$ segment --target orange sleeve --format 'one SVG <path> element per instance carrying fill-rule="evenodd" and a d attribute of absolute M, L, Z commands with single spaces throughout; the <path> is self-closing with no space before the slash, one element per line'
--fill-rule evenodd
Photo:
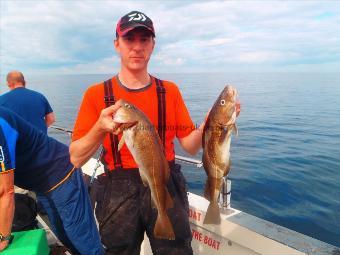
<path fill-rule="evenodd" d="M 176 137 L 181 138 L 185 137 L 191 133 L 195 128 L 195 126 L 191 118 L 187 108 L 185 104 L 181 94 L 179 90 L 176 85 L 176 103 L 175 101 L 176 109 Z"/>
<path fill-rule="evenodd" d="M 99 90 L 101 87 L 100 85 L 96 85 L 87 89 L 83 97 L 77 117 L 75 123 L 72 137 L 72 141 L 78 140 L 84 136 L 93 126 L 99 118 L 100 112 L 98 109 L 98 104 L 100 101 L 100 96 L 103 98 L 100 94 L 101 94 Z"/>

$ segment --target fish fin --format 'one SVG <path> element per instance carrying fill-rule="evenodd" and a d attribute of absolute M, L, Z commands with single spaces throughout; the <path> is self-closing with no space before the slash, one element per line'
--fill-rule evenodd
<path fill-rule="evenodd" d="M 118 135 L 123 131 L 121 127 L 121 125 L 117 125 L 117 126 L 113 128 L 113 133 L 114 135 Z"/>
<path fill-rule="evenodd" d="M 237 123 L 233 124 L 233 130 L 236 136 L 238 136 L 238 128 L 236 124 Z"/>
<path fill-rule="evenodd" d="M 231 159 L 229 159 L 228 164 L 225 169 L 223 176 L 225 176 L 229 173 L 231 164 Z"/>
<path fill-rule="evenodd" d="M 148 182 L 146 177 L 144 173 L 142 172 L 144 171 L 139 170 L 140 175 L 142 182 L 145 187 L 148 187 Z"/>
<path fill-rule="evenodd" d="M 157 206 L 153 199 L 151 199 L 151 206 L 152 208 L 157 209 Z"/>
<path fill-rule="evenodd" d="M 222 142 L 224 142 L 226 138 L 228 133 L 228 129 L 223 129 L 223 131 L 222 131 L 220 136 L 218 142 L 220 145 L 224 143 Z"/>
<path fill-rule="evenodd" d="M 118 147 L 118 151 L 120 151 L 123 146 L 125 142 L 124 132 L 119 142 Z"/>
<path fill-rule="evenodd" d="M 204 196 L 205 198 L 210 201 L 211 200 L 210 189 L 209 179 L 208 178 L 205 185 Z"/>
<path fill-rule="evenodd" d="M 173 208 L 174 205 L 173 200 L 167 188 L 165 188 L 166 200 L 166 209 Z"/>
<path fill-rule="evenodd" d="M 154 229 L 154 237 L 160 239 L 162 239 L 175 240 L 175 236 L 174 232 L 173 227 L 167 214 L 166 213 L 162 214 L 161 215 L 158 211 L 158 214 Z"/>
<path fill-rule="evenodd" d="M 216 224 L 216 225 L 221 223 L 221 220 L 219 207 L 217 203 L 215 202 L 211 202 L 208 207 L 203 223 L 204 224 Z"/>

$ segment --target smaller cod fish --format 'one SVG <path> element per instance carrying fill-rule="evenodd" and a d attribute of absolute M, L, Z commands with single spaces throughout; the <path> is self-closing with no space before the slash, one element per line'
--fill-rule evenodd
<path fill-rule="evenodd" d="M 120 150 L 125 142 L 139 168 L 139 172 L 144 186 L 149 187 L 151 191 L 151 195 L 152 201 L 158 212 L 158 214 L 154 229 L 154 234 L 155 238 L 173 240 L 175 239 L 173 227 L 167 214 L 167 209 L 173 207 L 173 200 L 167 189 L 167 185 L 170 174 L 169 166 L 164 154 L 164 150 L 159 136 L 154 127 L 145 114 L 133 105 L 121 99 L 117 102 L 122 106 L 117 111 L 113 120 L 118 124 L 114 129 L 114 133 L 117 134 L 123 133 L 117 149 Z"/>
<path fill-rule="evenodd" d="M 218 202 L 218 198 L 223 180 L 223 177 L 229 173 L 231 161 L 230 158 L 230 150 L 231 136 L 233 129 L 237 134 L 237 128 L 235 123 L 236 119 L 236 101 L 237 93 L 236 89 L 229 85 L 223 89 L 223 90 L 214 104 L 208 116 L 204 129 L 202 137 L 203 156 L 202 157 L 203 165 L 207 175 L 207 178 L 204 195 L 206 199 L 210 201 L 210 202 L 203 224 L 220 224 L 221 220 Z"/>

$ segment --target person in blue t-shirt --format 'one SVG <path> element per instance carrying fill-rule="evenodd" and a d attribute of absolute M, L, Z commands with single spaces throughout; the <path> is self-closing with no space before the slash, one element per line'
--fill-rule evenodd
<path fill-rule="evenodd" d="M 7 84 L 10 90 L 10 91 L 0 96 L 0 105 L 8 108 L 13 111 L 45 133 L 47 133 L 47 128 L 55 122 L 55 115 L 48 101 L 44 95 L 35 91 L 26 88 L 26 83 L 24 77 L 22 73 L 18 71 L 10 71 L 7 76 Z"/>
<path fill-rule="evenodd" d="M 41 132 L 15 113 L 4 107 L 0 107 L 0 221 L 0 251 L 6 248 L 11 231 L 14 211 L 14 184 L 21 188 L 34 191 L 46 210 L 54 232 L 63 244 L 70 249 L 76 254 L 104 254 L 103 249 L 93 214 L 87 190 L 83 181 L 82 173 L 80 169 L 76 169 L 70 162 L 68 147 L 54 139 Z"/>

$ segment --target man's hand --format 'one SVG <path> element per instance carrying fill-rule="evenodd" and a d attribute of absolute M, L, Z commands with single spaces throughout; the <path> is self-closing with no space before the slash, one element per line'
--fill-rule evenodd
<path fill-rule="evenodd" d="M 113 121 L 113 117 L 118 109 L 121 107 L 121 102 L 120 100 L 113 105 L 102 110 L 100 116 L 98 120 L 99 128 L 100 126 L 101 131 L 107 133 L 107 132 L 112 133 L 115 127 L 116 127 L 116 123 Z"/>
<path fill-rule="evenodd" d="M 8 245 L 9 241 L 4 241 L 0 242 L 0 252 L 4 250 Z"/>
<path fill-rule="evenodd" d="M 74 141 L 70 145 L 70 159 L 73 165 L 78 168 L 87 162 L 96 151 L 102 143 L 106 135 L 113 132 L 117 124 L 113 120 L 114 115 L 121 105 L 120 100 L 116 104 L 106 108 L 102 110 L 100 115 L 98 119 L 86 135 L 79 139 Z"/>

